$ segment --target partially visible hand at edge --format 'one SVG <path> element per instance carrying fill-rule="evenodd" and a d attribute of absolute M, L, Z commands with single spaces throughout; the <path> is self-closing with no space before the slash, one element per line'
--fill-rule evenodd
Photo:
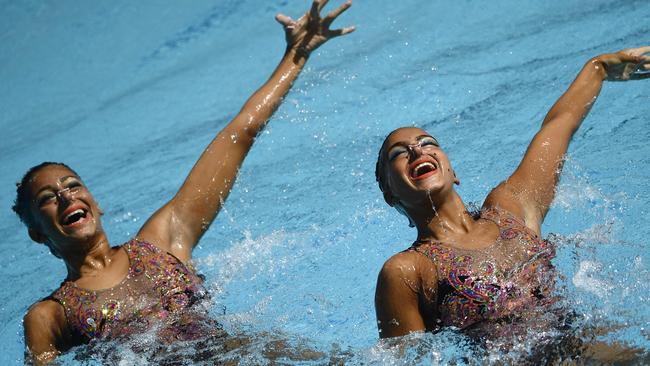
<path fill-rule="evenodd" d="M 308 12 L 298 19 L 294 20 L 283 14 L 278 14 L 275 19 L 284 26 L 287 44 L 287 51 L 294 51 L 297 57 L 306 57 L 317 48 L 330 39 L 350 33 L 356 30 L 354 26 L 331 30 L 330 26 L 336 18 L 351 6 L 352 1 L 348 0 L 321 19 L 320 12 L 328 2 L 328 0 L 314 0 L 311 8 Z"/>
<path fill-rule="evenodd" d="M 636 80 L 650 78 L 650 56 L 646 55 L 650 52 L 650 45 L 644 47 L 625 49 L 614 53 L 597 56 L 594 61 L 602 64 L 604 68 L 604 79 L 611 81 L 619 81 Z"/>

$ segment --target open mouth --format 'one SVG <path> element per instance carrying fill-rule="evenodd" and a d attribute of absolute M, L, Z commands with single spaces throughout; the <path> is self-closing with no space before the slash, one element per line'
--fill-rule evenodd
<path fill-rule="evenodd" d="M 410 174 L 411 178 L 415 180 L 424 179 L 432 175 L 436 172 L 437 168 L 436 164 L 433 162 L 427 161 L 425 162 L 421 162 L 416 165 L 411 169 Z"/>
<path fill-rule="evenodd" d="M 65 215 L 62 220 L 62 224 L 65 226 L 73 226 L 76 224 L 80 223 L 82 220 L 86 218 L 87 214 L 86 210 L 81 209 L 77 209 Z"/>

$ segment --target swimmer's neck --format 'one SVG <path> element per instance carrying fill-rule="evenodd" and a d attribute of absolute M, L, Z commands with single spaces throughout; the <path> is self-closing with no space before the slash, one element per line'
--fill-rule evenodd
<path fill-rule="evenodd" d="M 112 262 L 114 252 L 111 247 L 105 233 L 101 230 L 97 235 L 83 243 L 78 247 L 63 255 L 63 260 L 65 261 L 68 273 L 67 280 L 76 280 L 85 276 L 96 274 L 109 266 Z"/>
<path fill-rule="evenodd" d="M 468 211 L 464 203 L 458 194 L 454 190 L 446 199 L 434 203 L 432 210 L 427 214 L 414 219 L 418 233 L 417 241 L 428 241 L 432 240 L 445 242 L 449 241 L 453 238 L 469 234 L 474 228 L 476 221 Z"/>

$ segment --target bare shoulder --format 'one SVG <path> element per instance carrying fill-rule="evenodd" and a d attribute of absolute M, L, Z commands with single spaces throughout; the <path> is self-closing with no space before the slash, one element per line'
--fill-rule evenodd
<path fill-rule="evenodd" d="M 541 232 L 540 227 L 542 219 L 541 212 L 532 205 L 526 205 L 521 202 L 529 202 L 529 199 L 523 197 L 528 193 L 516 188 L 518 186 L 507 180 L 502 182 L 489 193 L 483 204 L 483 209 L 494 208 L 499 208 L 507 211 L 524 221 L 528 227 L 539 235 Z"/>
<path fill-rule="evenodd" d="M 415 251 L 404 251 L 394 255 L 385 262 L 379 274 L 379 281 L 389 283 L 397 281 L 402 282 L 407 279 L 411 284 L 416 284 L 421 285 L 422 281 L 428 282 L 436 280 L 436 266 L 432 261 Z"/>
<path fill-rule="evenodd" d="M 65 322 L 65 315 L 63 307 L 55 301 L 51 300 L 42 300 L 32 305 L 28 310 L 24 317 L 25 327 L 35 324 L 40 326 Z"/>
<path fill-rule="evenodd" d="M 423 331 L 427 329 L 433 329 L 431 322 L 435 318 L 436 306 L 437 283 L 436 268 L 433 262 L 423 255 L 415 251 L 408 251 L 395 254 L 384 263 L 378 277 L 375 295 L 375 307 L 381 338 L 405 335 L 413 331 Z"/>
<path fill-rule="evenodd" d="M 193 246 L 185 244 L 187 240 L 183 240 L 188 236 L 184 226 L 180 225 L 173 225 L 174 218 L 173 209 L 174 199 L 162 207 L 150 217 L 139 231 L 135 237 L 139 240 L 144 241 L 152 244 L 164 251 L 173 255 L 184 263 L 191 259 L 192 250 Z"/>
<path fill-rule="evenodd" d="M 27 348 L 26 357 L 28 357 L 36 364 L 44 364 L 52 360 L 63 350 L 69 348 L 69 334 L 67 324 L 63 307 L 58 303 L 52 300 L 44 300 L 36 303 L 29 308 L 24 318 L 24 322 L 25 344 Z"/>

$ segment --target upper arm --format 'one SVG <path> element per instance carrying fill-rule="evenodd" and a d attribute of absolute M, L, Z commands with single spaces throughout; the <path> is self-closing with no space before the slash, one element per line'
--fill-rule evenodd
<path fill-rule="evenodd" d="M 138 235 L 142 237 L 152 238 L 152 242 L 183 260 L 189 259 L 193 248 L 213 221 L 232 188 L 239 169 L 250 149 L 256 137 L 275 111 L 304 66 L 305 58 L 296 59 L 292 53 L 286 53 L 282 60 L 271 76 L 246 102 L 238 114 L 217 135 L 202 153 L 174 198 L 149 219 Z"/>
<path fill-rule="evenodd" d="M 575 130 L 572 116 L 559 115 L 552 119 L 546 121 L 534 137 L 528 147 L 521 162 L 512 175 L 498 186 L 489 194 L 484 203 L 483 207 L 499 206 L 522 218 L 528 227 L 539 234 L 541 224 L 552 202 L 570 140 Z"/>
<path fill-rule="evenodd" d="M 518 214 L 525 219 L 527 226 L 539 233 L 539 228 L 551 204 L 565 157 L 571 138 L 580 126 L 600 92 L 603 80 L 603 72 L 602 63 L 591 59 L 583 68 L 564 94 L 559 98 L 546 115 L 541 127 L 532 140 L 520 164 L 513 174 L 490 194 L 483 206 L 500 205 L 509 208 L 513 213 Z"/>
<path fill-rule="evenodd" d="M 140 230 L 137 237 L 142 240 L 147 241 L 172 254 L 183 261 L 189 260 L 194 247 L 216 216 L 232 187 L 238 171 L 254 140 L 254 136 L 242 132 L 242 117 L 238 116 L 216 136 L 197 161 L 179 190 L 174 197 L 150 217 Z M 231 135 L 239 135 L 238 139 L 232 139 Z"/>
<path fill-rule="evenodd" d="M 378 277 L 375 298 L 375 306 L 378 325 L 381 338 L 400 336 L 416 331 L 421 331 L 431 328 L 430 324 L 434 319 L 433 313 L 435 306 L 435 293 L 437 289 L 435 271 L 425 270 L 424 279 L 418 253 L 404 252 L 393 255 L 383 266 Z"/>
<path fill-rule="evenodd" d="M 25 343 L 28 355 L 35 364 L 44 364 L 53 360 L 61 351 L 65 350 L 67 341 L 67 323 L 65 317 L 64 311 L 61 305 L 51 300 L 44 300 L 33 305 L 28 311 L 23 320 Z"/>

